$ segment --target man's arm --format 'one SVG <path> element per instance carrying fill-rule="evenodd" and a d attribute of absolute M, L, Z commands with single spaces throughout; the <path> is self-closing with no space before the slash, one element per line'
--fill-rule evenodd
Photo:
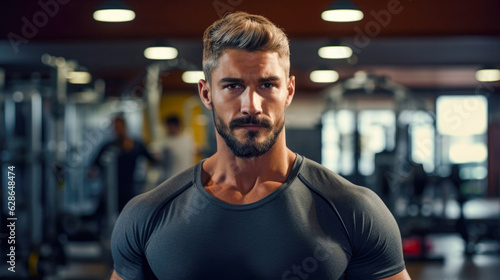
<path fill-rule="evenodd" d="M 354 208 L 354 213 L 356 222 L 353 226 L 352 244 L 355 257 L 351 262 L 348 273 L 346 278 L 353 279 L 366 279 L 371 277 L 384 280 L 408 280 L 410 279 L 405 269 L 400 230 L 395 219 L 380 198 L 372 191 L 366 188 L 360 188 L 356 190 L 356 200 L 351 202 Z"/>
<path fill-rule="evenodd" d="M 113 272 L 111 276 L 110 280 L 125 280 L 119 276 L 118 275 L 114 269 Z"/>
<path fill-rule="evenodd" d="M 140 154 L 141 154 L 147 158 L 152 164 L 156 164 L 160 163 L 160 161 L 157 157 L 152 154 L 151 153 L 145 145 L 145 144 L 137 140 L 135 142 L 139 145 L 140 149 Z"/>
<path fill-rule="evenodd" d="M 107 144 L 102 145 L 99 150 L 97 154 L 91 163 L 87 172 L 87 176 L 92 179 L 93 178 L 100 172 L 101 172 L 104 167 L 101 163 L 101 157 L 106 149 L 108 148 L 110 144 L 109 143 L 105 143 Z"/>
<path fill-rule="evenodd" d="M 382 280 L 411 280 L 411 279 L 406 269 L 405 269 L 399 273 L 396 274 L 387 278 L 379 279 Z M 120 278 L 115 278 L 118 279 L 122 279 Z"/>
<path fill-rule="evenodd" d="M 154 279 L 150 277 L 146 277 L 145 272 L 148 269 L 145 267 L 146 261 L 144 251 L 144 247 L 141 241 L 145 239 L 143 234 L 145 226 L 145 219 L 149 216 L 146 209 L 148 205 L 144 205 L 139 197 L 135 197 L 125 206 L 115 223 L 111 237 L 111 250 L 113 261 L 113 265 L 114 271 L 110 279 L 117 280 L 123 279 L 128 280 L 137 280 Z"/>

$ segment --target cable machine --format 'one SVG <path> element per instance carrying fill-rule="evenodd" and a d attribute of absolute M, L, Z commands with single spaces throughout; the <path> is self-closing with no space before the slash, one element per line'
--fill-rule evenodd
<path fill-rule="evenodd" d="M 373 187 L 376 192 L 383 196 L 380 182 L 388 178 L 390 182 L 390 191 L 397 196 L 400 191 L 400 184 L 411 170 L 403 170 L 404 165 L 412 164 L 411 147 L 411 141 L 408 130 L 411 121 L 405 119 L 410 111 L 427 111 L 422 100 L 415 98 L 408 89 L 384 77 L 379 77 L 360 71 L 353 76 L 325 90 L 326 108 L 323 117 L 323 144 L 327 147 L 332 145 L 331 140 L 327 135 L 329 127 L 335 129 L 334 133 L 339 133 L 335 149 L 336 153 L 327 150 L 323 151 L 324 164 L 330 162 L 331 168 L 355 182 L 365 185 L 370 174 L 386 175 L 386 178 L 375 178 L 376 183 Z M 390 100 L 392 109 L 387 114 L 367 115 L 371 123 L 376 125 L 364 129 L 362 120 L 368 118 L 362 114 L 377 107 L 376 105 L 366 105 L 361 109 L 357 107 L 361 100 L 368 98 Z M 372 165 L 371 169 L 363 165 L 364 155 L 370 145 L 375 145 L 373 139 L 368 139 L 366 135 L 376 128 L 381 130 L 377 134 L 382 143 L 378 144 L 378 150 L 374 151 L 372 156 L 364 157 L 373 160 L 376 153 L 378 162 L 373 167 L 379 170 L 374 170 Z M 387 201 L 390 208 L 394 210 L 394 201 Z M 341 166 L 349 164 L 353 166 L 347 170 Z M 350 111 L 347 117 L 342 117 L 346 110 Z M 381 107 L 387 110 L 387 105 Z"/>

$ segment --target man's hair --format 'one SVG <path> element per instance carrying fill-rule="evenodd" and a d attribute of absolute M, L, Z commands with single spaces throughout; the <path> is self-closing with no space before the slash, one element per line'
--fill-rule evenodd
<path fill-rule="evenodd" d="M 180 118 L 176 115 L 168 115 L 168 116 L 164 118 L 164 121 L 165 125 L 169 125 L 180 126 L 181 124 Z"/>
<path fill-rule="evenodd" d="M 120 122 L 124 124 L 126 124 L 125 116 L 123 114 L 119 113 L 119 114 L 114 115 L 112 119 L 113 123 Z"/>
<path fill-rule="evenodd" d="M 206 78 L 210 83 L 212 71 L 217 67 L 218 60 L 224 51 L 228 49 L 239 49 L 249 51 L 264 51 L 277 52 L 287 75 L 289 75 L 290 67 L 290 56 L 289 41 L 283 30 L 279 28 L 265 17 L 258 15 L 253 15 L 243 12 L 235 12 L 229 14 L 215 22 L 206 29 L 203 38 L 203 70 Z"/>

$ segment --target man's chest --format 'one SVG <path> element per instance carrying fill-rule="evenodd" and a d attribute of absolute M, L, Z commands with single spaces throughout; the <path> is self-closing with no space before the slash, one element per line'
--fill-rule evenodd
<path fill-rule="evenodd" d="M 165 215 L 149 237 L 145 252 L 148 263 L 159 279 L 341 279 L 350 258 L 350 251 L 346 237 L 333 215 L 322 209 L 317 209 L 317 203 L 307 203 L 295 206 L 288 201 L 277 201 L 264 207 L 247 211 L 231 211 L 198 201 L 197 203 L 182 203 L 170 206 L 169 214 Z"/>

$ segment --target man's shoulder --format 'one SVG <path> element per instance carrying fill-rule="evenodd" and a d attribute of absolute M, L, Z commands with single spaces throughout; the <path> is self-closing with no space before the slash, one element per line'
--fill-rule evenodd
<path fill-rule="evenodd" d="M 315 188 L 321 188 L 334 189 L 337 191 L 343 190 L 348 191 L 354 189 L 361 188 L 349 181 L 340 175 L 334 172 L 322 165 L 314 161 L 304 157 L 304 162 L 301 169 L 299 174 L 302 178 L 306 180 Z"/>
<path fill-rule="evenodd" d="M 121 215 L 136 215 L 143 216 L 151 215 L 155 210 L 176 197 L 185 190 L 194 184 L 194 178 L 195 166 L 190 168 L 170 178 L 151 190 L 135 197 L 129 201 L 123 210 Z"/>
<path fill-rule="evenodd" d="M 103 141 L 100 145 L 100 149 L 103 150 L 113 147 L 117 146 L 116 144 L 116 140 L 105 140 L 107 141 Z"/>
<path fill-rule="evenodd" d="M 332 171 L 318 163 L 309 159 L 305 158 L 299 175 L 304 182 L 311 188 L 330 199 L 340 203 L 340 202 L 348 204 L 357 204 L 362 203 L 367 200 L 371 200 L 376 194 L 371 190 L 365 187 L 354 184 L 340 175 Z"/>
<path fill-rule="evenodd" d="M 356 185 L 341 176 L 317 163 L 306 159 L 299 176 L 302 181 L 311 189 L 329 202 L 332 207 L 334 207 L 346 227 L 347 232 L 352 233 L 359 231 L 356 224 L 365 221 L 387 221 L 387 219 L 393 219 L 391 214 L 383 202 L 376 193 L 366 187 Z"/>
<path fill-rule="evenodd" d="M 122 256 L 126 259 L 142 258 L 147 242 L 159 220 L 166 213 L 162 210 L 168 209 L 168 203 L 180 195 L 191 186 L 193 185 L 194 172 L 194 168 L 191 168 L 164 182 L 154 189 L 150 191 L 137 196 L 130 200 L 120 214 L 114 225 L 111 241 L 113 248 L 113 255 Z"/>

